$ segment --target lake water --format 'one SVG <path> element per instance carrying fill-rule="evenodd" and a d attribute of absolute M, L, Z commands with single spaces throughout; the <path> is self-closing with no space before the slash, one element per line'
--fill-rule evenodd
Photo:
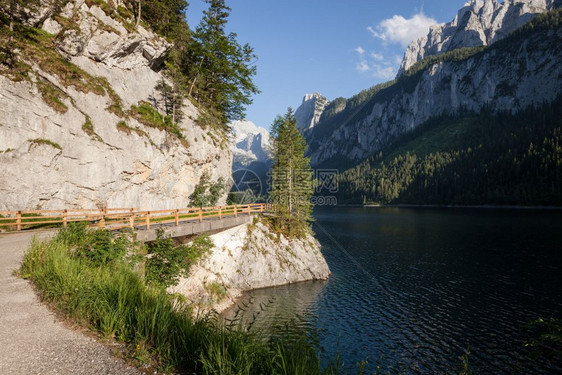
<path fill-rule="evenodd" d="M 255 291 L 242 300 L 248 305 L 243 314 L 257 327 L 270 331 L 289 322 L 290 329 L 316 330 L 326 358 L 333 358 L 337 350 L 350 373 L 357 361 L 369 360 L 368 370 L 374 370 L 376 364 L 385 370 L 399 370 L 405 373 L 456 373 L 460 368 L 460 357 L 468 347 L 471 367 L 479 374 L 544 373 L 562 373 L 562 369 L 528 358 L 523 345 L 530 333 L 521 326 L 540 317 L 562 318 L 562 211 L 502 209 L 333 207 L 316 209 L 314 229 L 333 274 L 327 282 L 304 283 Z"/>

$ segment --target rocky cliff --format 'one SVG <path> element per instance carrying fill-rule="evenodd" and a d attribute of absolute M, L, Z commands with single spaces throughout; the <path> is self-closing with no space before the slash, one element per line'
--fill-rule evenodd
<path fill-rule="evenodd" d="M 344 161 L 349 166 L 382 149 L 398 136 L 411 130 L 433 117 L 443 114 L 453 115 L 462 111 L 477 112 L 485 108 L 495 112 L 501 111 L 516 112 L 528 106 L 551 102 L 562 93 L 562 69 L 559 63 L 562 58 L 562 50 L 558 47 L 562 41 L 562 29 L 560 25 L 560 10 L 554 10 L 536 18 L 513 34 L 489 46 L 462 49 L 426 58 L 396 80 L 372 88 L 343 103 L 346 108 L 330 116 L 322 116 L 322 120 L 311 130 L 305 133 L 309 144 L 309 154 L 313 165 L 342 166 Z"/>
<path fill-rule="evenodd" d="M 221 311 L 233 304 L 244 291 L 293 283 L 308 280 L 326 280 L 330 274 L 329 268 L 320 250 L 320 244 L 311 234 L 303 239 L 288 239 L 283 236 L 278 236 L 270 231 L 268 226 L 255 217 L 254 222 L 232 228 L 223 232 L 210 236 L 214 243 L 211 253 L 191 268 L 189 277 L 180 279 L 177 286 L 170 288 L 170 292 L 181 293 L 204 310 L 211 308 Z"/>
<path fill-rule="evenodd" d="M 302 130 L 307 130 L 312 128 L 318 123 L 323 112 L 326 107 L 329 103 L 329 100 L 317 92 L 312 94 L 307 94 L 305 95 L 301 104 L 295 112 L 295 116 L 297 120 L 297 127 Z"/>
<path fill-rule="evenodd" d="M 134 28 L 125 8 L 114 2 L 119 12 L 112 10 L 105 1 L 69 1 L 58 13 L 43 7 L 33 21 L 42 29 L 21 27 L 16 33 L 14 53 L 17 69 L 0 66 L 0 164 L 2 171 L 0 182 L 0 210 L 114 207 L 134 207 L 146 209 L 159 209 L 188 206 L 188 198 L 204 171 L 208 171 L 214 180 L 222 177 L 227 180 L 231 172 L 231 155 L 224 135 L 196 124 L 199 112 L 188 100 L 182 105 L 183 119 L 164 116 L 165 110 L 159 84 L 165 82 L 162 65 L 170 45 L 163 39 L 141 26 Z"/>
<path fill-rule="evenodd" d="M 497 0 L 470 0 L 460 10 L 452 22 L 432 26 L 428 34 L 411 43 L 406 50 L 398 74 L 402 74 L 416 63 L 426 57 L 443 53 L 465 47 L 486 46 L 504 38 L 514 31 L 538 15 L 554 8 L 558 2 L 554 0 L 508 0 L 501 2 Z"/>

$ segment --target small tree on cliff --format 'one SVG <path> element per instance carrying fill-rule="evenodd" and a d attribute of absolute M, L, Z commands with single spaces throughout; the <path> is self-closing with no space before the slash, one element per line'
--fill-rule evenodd
<path fill-rule="evenodd" d="M 273 163 L 270 173 L 270 200 L 272 204 L 273 221 L 278 230 L 291 236 L 303 236 L 308 229 L 308 224 L 312 219 L 311 215 L 312 205 L 310 201 L 313 191 L 312 171 L 309 158 L 304 156 L 307 148 L 307 144 L 298 129 L 293 111 L 290 107 L 284 116 L 278 116 L 273 123 L 271 131 L 272 139 L 272 155 Z"/>

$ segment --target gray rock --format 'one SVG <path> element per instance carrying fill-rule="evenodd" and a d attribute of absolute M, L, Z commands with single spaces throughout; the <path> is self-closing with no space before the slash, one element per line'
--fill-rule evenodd
<path fill-rule="evenodd" d="M 327 105 L 330 103 L 328 99 L 318 93 L 314 93 L 312 94 L 306 94 L 303 99 L 302 103 L 295 112 L 295 116 L 297 120 L 297 127 L 302 130 L 307 130 L 312 128 L 318 123 L 323 112 Z"/>
<path fill-rule="evenodd" d="M 506 0 L 501 3 L 497 0 L 471 0 L 462 7 L 453 21 L 448 23 L 432 26 L 428 34 L 411 43 L 406 50 L 398 74 L 400 76 L 417 62 L 428 56 L 435 55 L 463 47 L 471 47 L 491 44 L 504 38 L 512 32 L 538 15 L 554 8 L 557 0 Z"/>
<path fill-rule="evenodd" d="M 272 232 L 260 221 L 253 224 L 245 224 L 211 236 L 214 246 L 209 255 L 190 268 L 190 277 L 180 279 L 177 286 L 170 288 L 170 292 L 181 293 L 204 310 L 212 308 L 221 311 L 231 306 L 244 291 L 310 280 L 324 280 L 330 276 L 330 270 L 322 254 L 319 242 L 310 233 L 305 239 L 287 239 Z M 225 296 L 214 296 L 210 286 L 214 284 L 224 288 Z"/>
<path fill-rule="evenodd" d="M 74 86 L 65 87 L 58 78 L 44 71 L 34 62 L 29 62 L 33 68 L 32 81 L 14 82 L 0 75 L 0 165 L 2 172 L 0 183 L 0 210 L 47 209 L 112 207 L 132 207 L 149 210 L 185 207 L 191 204 L 188 199 L 203 172 L 208 171 L 212 180 L 230 178 L 232 156 L 227 143 L 219 133 L 203 129 L 195 123 L 199 111 L 187 100 L 183 107 L 184 118 L 178 123 L 189 146 L 170 133 L 143 125 L 132 118 L 122 119 L 106 109 L 112 103 L 108 96 L 78 91 Z M 167 42 L 142 28 L 136 33 L 130 33 L 95 5 L 90 8 L 83 1 L 72 1 L 61 12 L 62 16 L 75 15 L 80 31 L 74 29 L 61 31 L 59 49 L 73 63 L 93 76 L 105 78 L 122 100 L 124 110 L 142 100 L 151 102 L 159 111 L 164 112 L 161 97 L 155 87 L 164 77 L 153 69 L 170 46 Z M 66 94 L 62 100 L 68 109 L 65 113 L 57 112 L 44 101 L 33 81 L 46 80 Z M 90 136 L 82 129 L 88 116 L 96 135 Z M 42 27 L 53 32 L 58 28 L 52 20 L 46 19 Z M 47 144 L 35 144 L 34 139 L 46 139 L 59 145 L 60 149 Z M 117 124 L 122 120 L 134 131 L 118 131 Z M 102 23 L 117 31 L 111 33 Z M 225 203 L 226 195 L 218 203 Z"/>

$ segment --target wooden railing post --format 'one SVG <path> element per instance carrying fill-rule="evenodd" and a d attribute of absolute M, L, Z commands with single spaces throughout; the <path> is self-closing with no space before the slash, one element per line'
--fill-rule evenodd
<path fill-rule="evenodd" d="M 98 225 L 101 228 L 105 228 L 105 217 L 103 211 L 101 213 L 101 218 Z"/>
<path fill-rule="evenodd" d="M 263 213 L 264 211 L 264 205 L 262 204 L 260 204 L 260 213 Z"/>
<path fill-rule="evenodd" d="M 149 228 L 150 230 L 150 211 L 148 211 L 146 212 L 145 221 L 147 231 Z"/>
<path fill-rule="evenodd" d="M 175 215 L 175 225 L 178 226 L 179 224 L 179 209 L 176 209 L 174 213 Z"/>
<path fill-rule="evenodd" d="M 220 205 L 218 208 L 218 214 L 219 220 L 222 220 L 222 208 Z"/>
<path fill-rule="evenodd" d="M 237 205 L 234 205 L 234 217 L 237 217 Z"/>
<path fill-rule="evenodd" d="M 16 216 L 16 230 L 19 231 L 21 230 L 21 219 L 22 213 L 21 211 L 17 211 Z"/>
<path fill-rule="evenodd" d="M 130 208 L 130 210 L 129 223 L 131 228 L 134 228 L 134 220 L 135 222 L 134 217 L 135 217 L 134 210 L 133 208 Z"/>
<path fill-rule="evenodd" d="M 62 216 L 63 223 L 63 227 L 66 228 L 68 224 L 68 217 L 67 213 L 68 213 L 67 209 L 64 209 L 62 214 L 63 218 Z"/>
<path fill-rule="evenodd" d="M 202 222 L 202 208 L 200 207 L 198 212 L 199 222 Z"/>
<path fill-rule="evenodd" d="M 251 206 L 249 203 L 247 207 L 248 212 L 248 216 L 252 215 L 251 214 Z"/>

